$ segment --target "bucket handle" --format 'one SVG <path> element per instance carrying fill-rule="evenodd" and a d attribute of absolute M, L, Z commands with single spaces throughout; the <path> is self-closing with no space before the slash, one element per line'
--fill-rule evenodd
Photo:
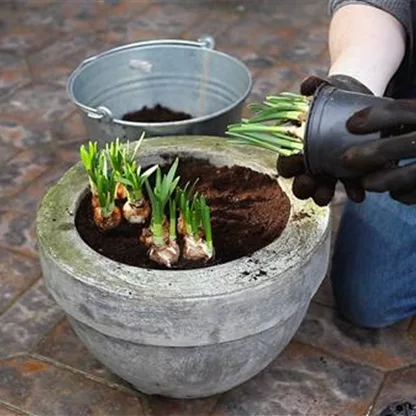
<path fill-rule="evenodd" d="M 113 54 L 121 51 L 128 50 L 133 48 L 150 46 L 159 45 L 171 45 L 194 46 L 204 48 L 212 50 L 215 46 L 215 40 L 212 36 L 208 35 L 203 35 L 196 41 L 183 40 L 175 39 L 168 39 L 158 40 L 142 41 L 120 46 L 98 54 L 93 56 L 86 59 L 79 65 L 78 69 L 80 69 L 91 62 L 99 58 Z"/>

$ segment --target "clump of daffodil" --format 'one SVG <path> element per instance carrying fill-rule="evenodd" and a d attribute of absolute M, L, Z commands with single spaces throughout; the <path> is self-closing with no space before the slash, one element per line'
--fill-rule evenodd
<path fill-rule="evenodd" d="M 141 166 L 138 166 L 136 161 L 134 159 L 133 161 L 124 163 L 123 170 L 123 175 L 119 179 L 120 183 L 124 184 L 127 201 L 123 204 L 123 215 L 126 220 L 132 223 L 136 223 L 140 224 L 145 222 L 149 216 L 151 211 L 150 206 L 143 194 L 143 187 L 147 179 L 155 172 L 158 167 L 157 165 L 151 167 L 145 171 L 141 173 Z"/>
<path fill-rule="evenodd" d="M 105 151 L 108 159 L 112 168 L 114 174 L 117 180 L 116 191 L 116 198 L 123 200 L 127 198 L 127 192 L 124 183 L 120 179 L 123 177 L 125 165 L 130 165 L 135 159 L 136 154 L 144 138 L 145 133 L 143 133 L 140 138 L 133 150 L 130 149 L 129 140 L 125 143 L 120 143 L 119 137 L 114 141 L 110 143 L 106 144 Z"/>
<path fill-rule="evenodd" d="M 108 165 L 106 155 L 102 150 L 98 150 L 97 143 L 89 142 L 88 148 L 82 144 L 80 151 L 81 159 L 87 172 L 89 179 L 90 188 L 92 195 L 92 200 L 93 218 L 96 225 L 103 231 L 107 231 L 115 228 L 120 225 L 122 218 L 121 210 L 116 206 L 115 201 L 116 180 L 113 172 Z"/>
<path fill-rule="evenodd" d="M 193 261 L 202 260 L 207 261 L 214 257 L 214 252 L 210 214 L 210 209 L 206 202 L 206 198 L 196 192 L 192 197 L 192 189 L 187 190 L 188 183 L 184 189 L 178 189 L 176 193 L 176 199 L 178 203 L 180 214 L 180 223 L 178 227 L 178 232 L 182 235 L 184 240 L 183 255 L 185 259 Z"/>
<path fill-rule="evenodd" d="M 307 117 L 311 103 L 310 98 L 305 96 L 291 93 L 283 93 L 276 96 L 268 96 L 262 104 L 252 104 L 249 106 L 254 112 L 253 117 L 246 119 L 242 119 L 241 123 L 229 125 L 226 134 L 231 137 L 229 141 L 236 144 L 247 144 L 273 151 L 283 156 L 289 156 L 295 154 L 302 153 L 304 148 L 304 139 Z"/>
<path fill-rule="evenodd" d="M 179 161 L 177 158 L 169 170 L 167 174 L 162 175 L 160 167 L 156 168 L 156 178 L 154 187 L 151 187 L 148 181 L 145 182 L 151 205 L 151 220 L 149 229 L 144 229 L 141 236 L 141 240 L 146 246 L 150 247 L 148 253 L 150 259 L 159 264 L 170 267 L 179 261 L 180 249 L 176 240 L 176 215 L 177 215 L 175 202 L 171 199 L 180 178 L 175 176 Z M 169 204 L 169 221 L 166 217 L 165 210 Z"/>
<path fill-rule="evenodd" d="M 191 199 L 194 195 L 194 189 L 199 179 L 198 177 L 190 187 L 190 182 L 187 182 L 183 188 L 178 187 L 176 193 L 176 202 L 179 208 L 186 202 L 184 201 Z M 186 235 L 186 231 L 183 210 L 179 209 L 179 215 L 177 223 L 177 229 L 179 234 L 183 237 Z"/>
<path fill-rule="evenodd" d="M 97 180 L 99 174 L 98 169 L 99 160 L 101 151 L 98 148 L 97 142 L 93 142 L 89 141 L 88 146 L 82 145 L 80 148 L 80 157 L 84 167 L 88 175 L 90 191 L 91 191 L 91 203 L 93 208 L 98 206 Z"/>

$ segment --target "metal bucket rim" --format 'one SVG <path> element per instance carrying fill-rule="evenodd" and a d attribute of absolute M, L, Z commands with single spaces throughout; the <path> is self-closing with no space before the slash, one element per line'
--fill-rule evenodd
<path fill-rule="evenodd" d="M 241 68 L 243 69 L 247 76 L 248 86 L 246 90 L 239 99 L 226 107 L 216 112 L 206 115 L 185 120 L 168 122 L 154 122 L 150 123 L 126 121 L 116 118 L 111 118 L 111 122 L 122 126 L 139 127 L 152 127 L 177 126 L 191 124 L 217 117 L 237 106 L 246 100 L 252 89 L 253 85 L 253 78 L 249 69 L 242 61 L 235 57 L 224 52 L 218 51 L 210 47 L 206 47 L 204 43 L 177 39 L 163 39 L 156 40 L 137 42 L 123 45 L 115 47 L 91 57 L 85 59 L 70 75 L 67 82 L 67 92 L 73 102 L 86 113 L 99 114 L 98 110 L 79 102 L 75 97 L 72 89 L 76 79 L 86 67 L 94 63 L 99 59 L 106 57 L 114 53 L 121 52 L 135 47 L 139 48 L 157 46 L 178 46 L 192 49 L 199 48 L 221 56 L 232 61 Z"/>

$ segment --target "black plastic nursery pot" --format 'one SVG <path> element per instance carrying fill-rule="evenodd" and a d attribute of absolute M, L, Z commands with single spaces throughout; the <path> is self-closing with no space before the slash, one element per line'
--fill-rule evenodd
<path fill-rule="evenodd" d="M 367 107 L 385 101 L 387 98 L 340 90 L 332 86 L 324 85 L 317 90 L 312 101 L 305 132 L 305 162 L 310 172 L 317 175 L 329 175 L 338 178 L 351 178 L 358 175 L 356 171 L 352 172 L 343 166 L 342 156 L 347 149 L 356 144 L 374 140 L 382 137 L 379 132 L 373 134 L 359 135 L 351 134 L 346 127 L 346 122 L 354 113 Z"/>

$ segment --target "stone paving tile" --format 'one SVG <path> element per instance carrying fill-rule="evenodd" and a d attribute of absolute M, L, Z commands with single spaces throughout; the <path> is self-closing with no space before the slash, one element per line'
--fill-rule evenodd
<path fill-rule="evenodd" d="M 70 74 L 85 58 L 94 54 L 93 52 L 88 50 L 89 46 L 95 44 L 96 36 L 92 34 L 85 34 L 78 36 L 68 35 L 56 41 L 43 50 L 28 56 L 28 62 L 33 78 L 37 81 L 41 80 L 59 85 L 65 87 Z"/>
<path fill-rule="evenodd" d="M 263 70 L 257 74 L 249 100 L 252 102 L 258 102 L 263 100 L 266 95 L 278 94 L 284 91 L 299 93 L 300 83 L 309 75 L 314 74 L 323 76 L 327 73 L 321 70 L 318 64 L 314 63 L 308 64 L 307 72 L 304 67 L 291 63 L 290 60 L 279 60 L 270 56 L 264 58 L 274 62 L 273 68 Z"/>
<path fill-rule="evenodd" d="M 78 2 L 77 7 L 73 7 L 72 1 L 65 2 L 54 0 L 48 7 L 40 8 L 37 10 L 30 10 L 22 13 L 22 18 L 25 24 L 49 28 L 65 33 L 86 33 L 93 32 L 97 34 L 111 28 L 114 22 L 114 17 L 118 18 L 121 23 L 121 17 L 124 23 L 128 21 L 135 13 L 142 13 L 152 2 L 152 0 L 125 1 L 111 0 L 85 2 L 87 1 Z"/>
<path fill-rule="evenodd" d="M 299 74 L 290 65 L 280 62 L 273 68 L 267 69 L 260 72 L 257 76 L 253 84 L 253 88 L 248 101 L 251 102 L 261 102 L 268 95 L 278 94 L 284 91 L 290 91 L 293 84 L 300 80 Z"/>
<path fill-rule="evenodd" d="M 21 252 L 23 254 L 34 256 L 37 255 L 35 236 L 35 213 L 24 213 L 16 211 L 0 211 L 0 246 Z"/>
<path fill-rule="evenodd" d="M 26 63 L 23 58 L 17 56 L 11 53 L 4 52 L 0 52 L 0 61 L 2 65 L 2 69 L 0 73 L 0 99 L 1 99 L 7 96 L 17 88 L 29 83 L 31 79 L 29 73 Z"/>
<path fill-rule="evenodd" d="M 144 29 L 134 23 L 126 23 L 122 22 L 118 24 L 113 23 L 112 28 L 111 27 L 103 33 L 99 33 L 98 36 L 99 41 L 107 47 L 103 47 L 102 51 L 115 47 L 126 44 L 151 40 L 167 39 L 176 38 L 181 38 L 180 34 L 172 34 L 168 28 L 162 28 L 158 30 Z M 116 20 L 120 18 L 112 16 L 112 20 Z"/>
<path fill-rule="evenodd" d="M 64 316 L 62 311 L 51 297 L 41 279 L 31 288 L 0 317 L 0 357 L 6 357 L 17 353 L 31 351 L 36 345 L 49 330 L 54 325 Z"/>
<path fill-rule="evenodd" d="M 122 21 L 117 29 L 109 29 L 90 39 L 85 39 L 79 36 L 74 38 L 69 36 L 56 42 L 45 49 L 35 54 L 31 55 L 28 59 L 31 71 L 35 80 L 45 82 L 50 82 L 65 88 L 70 74 L 85 60 L 115 47 L 125 44 L 142 41 L 167 38 L 171 39 L 171 33 L 168 31 L 144 29 L 137 26 L 135 22 L 126 22 Z M 60 53 L 60 49 L 67 50 L 65 54 Z M 182 38 L 185 36 L 176 36 Z M 118 18 L 117 16 L 111 19 Z"/>
<path fill-rule="evenodd" d="M 29 10 L 32 12 L 38 9 L 42 9 L 46 6 L 55 3 L 60 0 L 38 0 L 34 1 L 20 0 L 2 0 L 2 6 L 6 11 L 11 10 L 15 12 L 22 12 L 25 10 Z"/>
<path fill-rule="evenodd" d="M 303 31 L 294 39 L 289 48 L 283 50 L 278 56 L 279 59 L 288 59 L 292 62 L 300 63 L 303 67 L 307 61 L 308 63 L 307 67 L 309 68 L 309 64 L 315 60 L 325 52 L 327 51 L 327 44 L 328 28 L 327 23 L 319 26 L 314 25 L 311 29 L 308 27 L 307 31 Z"/>
<path fill-rule="evenodd" d="M 27 415 L 27 413 L 19 412 L 15 410 L 13 410 L 4 406 L 0 405 L 0 416 L 18 416 Z"/>
<path fill-rule="evenodd" d="M 64 163 L 62 162 L 53 167 L 34 181 L 23 191 L 9 198 L 0 198 L 0 205 L 4 209 L 11 211 L 16 208 L 20 212 L 31 214 L 35 213 L 41 200 L 49 188 L 54 185 L 73 164 L 69 162 Z"/>
<path fill-rule="evenodd" d="M 0 145 L 12 146 L 16 148 L 22 148 L 35 147 L 51 141 L 52 137 L 49 129 L 45 128 L 45 126 L 40 126 L 25 124 L 16 121 L 0 118 Z"/>
<path fill-rule="evenodd" d="M 38 50 L 52 42 L 60 34 L 58 29 L 50 27 L 43 27 L 39 25 L 26 24 L 24 15 L 35 14 L 39 13 L 44 15 L 48 8 L 43 5 L 37 10 L 32 7 L 37 1 L 26 1 L 24 5 L 20 0 L 10 0 L 11 7 L 7 7 L 7 1 L 3 0 L 0 19 L 0 50 L 5 51 L 13 52 L 23 56 L 28 52 L 32 52 Z"/>
<path fill-rule="evenodd" d="M 82 343 L 70 326 L 69 321 L 65 318 L 52 329 L 41 342 L 36 349 L 36 353 L 40 355 L 54 360 L 70 366 L 74 368 L 111 382 L 126 386 L 128 385 L 118 377 L 108 370 L 97 360 L 93 356 Z"/>
<path fill-rule="evenodd" d="M 202 35 L 207 34 L 214 37 L 215 41 L 228 30 L 237 24 L 241 18 L 241 13 L 239 13 L 237 7 L 230 10 L 229 7 L 230 2 L 226 1 L 222 2 L 217 1 L 214 8 L 210 8 L 204 12 L 204 19 L 197 25 L 191 27 L 181 34 L 182 39 L 197 40 Z M 219 49 L 216 46 L 215 49 Z"/>
<path fill-rule="evenodd" d="M 298 83 L 296 87 L 298 93 L 299 91 L 300 83 L 309 76 L 312 75 L 323 77 L 327 76 L 329 65 L 329 60 L 326 53 L 322 53 L 317 59 L 315 59 L 308 61 L 308 65 L 305 65 L 304 62 L 297 63 L 295 62 L 292 63 L 294 69 L 300 74 L 300 78 Z"/>
<path fill-rule="evenodd" d="M 215 396 L 203 399 L 181 400 L 172 399 L 154 396 L 148 396 L 147 399 L 148 405 L 152 416 L 210 416 L 217 402 L 219 397 Z"/>
<path fill-rule="evenodd" d="M 182 32 L 190 28 L 193 22 L 200 19 L 204 16 L 199 9 L 188 8 L 189 2 L 166 2 L 162 5 L 155 4 L 155 1 L 146 1 L 141 0 L 132 2 L 123 2 L 113 7 L 109 13 L 97 18 L 92 22 L 94 28 L 94 32 L 97 36 L 97 44 L 96 51 L 91 50 L 86 52 L 83 56 L 90 56 L 96 53 L 118 45 L 146 40 L 180 38 Z M 65 18 L 65 23 L 71 22 L 71 18 Z M 171 12 L 177 8 L 177 13 Z M 87 19 L 86 24 L 92 24 Z M 88 31 L 92 28 L 82 29 Z M 133 20 L 132 16 L 136 16 Z"/>
<path fill-rule="evenodd" d="M 328 0 L 310 0 L 306 1 L 302 0 L 297 0 L 273 2 L 265 0 L 255 8 L 258 12 L 258 20 L 263 24 L 277 27 L 289 25 L 296 29 L 298 35 L 303 28 L 311 29 L 323 22 L 327 22 L 329 17 L 327 12 Z"/>
<path fill-rule="evenodd" d="M 10 159 L 0 167 L 0 197 L 2 197 L 17 193 L 31 182 L 44 173 L 56 163 L 56 152 L 50 148 L 40 147 L 36 147 L 19 153 Z"/>
<path fill-rule="evenodd" d="M 54 328 L 49 332 L 36 349 L 36 354 L 49 358 L 108 381 L 125 387 L 130 388 L 128 384 L 105 368 L 99 361 L 95 359 L 83 345 L 70 326 L 69 321 L 65 318 Z M 151 416 L 208 416 L 217 401 L 217 397 L 213 397 L 200 400 L 178 400 L 165 398 L 157 396 L 147 396 L 148 407 L 151 411 Z"/>
<path fill-rule="evenodd" d="M 97 7 L 97 2 L 82 3 L 82 9 L 76 12 L 67 10 L 63 13 L 61 7 L 52 7 L 50 13 L 54 16 L 53 21 L 61 21 L 61 29 L 67 33 L 87 33 L 92 32 L 97 35 L 98 49 L 102 51 L 111 47 L 147 39 L 154 39 L 166 37 L 172 38 L 172 29 L 167 26 L 160 25 L 154 30 L 149 29 L 131 17 L 134 16 L 142 16 L 154 1 L 152 0 L 128 1 L 118 1 L 111 0 L 100 2 L 100 7 Z M 93 18 L 87 17 L 93 14 Z M 90 56 L 90 54 L 84 56 Z"/>
<path fill-rule="evenodd" d="M 84 138 L 79 140 L 70 141 L 58 147 L 57 148 L 57 155 L 62 162 L 62 167 L 63 165 L 66 169 L 74 164 L 80 161 L 79 150 L 81 145 L 87 143 L 88 139 Z"/>
<path fill-rule="evenodd" d="M 83 123 L 82 116 L 77 110 L 62 123 L 61 122 L 58 126 L 54 126 L 53 134 L 55 139 L 60 142 L 66 143 L 67 142 L 83 140 L 87 140 L 88 136 L 86 128 Z"/>
<path fill-rule="evenodd" d="M 281 60 L 268 55 L 258 55 L 258 61 L 264 68 L 255 62 L 251 64 L 249 59 L 250 55 L 245 55 L 242 59 L 251 69 L 262 68 L 256 75 L 252 93 L 249 98 L 251 102 L 259 102 L 267 95 L 280 93 L 284 91 L 299 93 L 301 83 L 307 76 L 312 75 L 325 76 L 327 72 L 325 67 L 320 61 L 310 62 L 307 67 L 293 63 L 289 60 Z M 338 189 L 336 197 L 342 197 L 342 189 Z M 272 64 L 273 67 L 267 69 L 267 65 Z"/>
<path fill-rule="evenodd" d="M 171 4 L 166 3 L 161 6 L 159 5 L 153 5 L 145 10 L 134 18 L 130 20 L 130 24 L 134 24 L 137 28 L 157 31 L 161 30 L 165 31 L 168 30 L 172 35 L 181 33 L 191 27 L 200 20 L 203 20 L 205 14 L 197 8 L 193 8 L 187 7 L 181 3 Z"/>
<path fill-rule="evenodd" d="M 296 30 L 290 24 L 277 26 L 269 25 L 263 23 L 257 19 L 249 18 L 242 24 L 234 25 L 230 28 L 221 36 L 217 40 L 218 49 L 235 54 L 239 51 L 245 50 L 249 53 L 258 53 L 270 55 L 278 58 L 280 54 L 292 44 L 296 36 Z"/>
<path fill-rule="evenodd" d="M 36 349 L 36 354 L 49 358 L 108 381 L 114 383 L 130 388 L 128 384 L 105 368 L 99 361 L 95 359 L 83 345 L 74 332 L 71 327 L 68 320 L 64 319 L 54 328 L 49 332 Z M 219 397 L 211 397 L 206 399 L 194 400 L 178 400 L 166 398 L 158 396 L 147 396 L 147 401 L 151 416 L 208 416 L 212 410 Z"/>
<path fill-rule="evenodd" d="M 12 148 L 12 147 L 0 143 L 0 164 L 2 164 L 6 162 L 7 160 L 11 159 L 13 155 L 17 153 L 17 150 Z M 0 140 L 1 142 L 1 137 Z"/>
<path fill-rule="evenodd" d="M 75 107 L 71 102 L 67 94 L 65 89 L 59 86 L 42 84 L 36 84 L 29 87 L 23 88 L 16 92 L 7 103 L 0 103 L 0 113 L 3 119 L 25 124 L 33 124 L 48 123 L 52 125 L 59 122 L 67 117 L 74 111 Z"/>
<path fill-rule="evenodd" d="M 263 416 L 290 415 L 314 416 L 331 415 L 364 415 L 375 397 L 383 378 L 381 374 L 375 370 L 349 362 L 336 360 L 310 347 L 295 343 L 291 343 L 281 355 L 265 370 L 253 379 L 225 394 L 221 397 L 212 416 L 243 416 L 259 415 Z"/>
<path fill-rule="evenodd" d="M 11 302 L 35 281 L 35 279 L 39 277 L 41 272 L 39 263 L 37 260 L 8 251 L 0 247 L 0 314 L 9 306 Z"/>
<path fill-rule="evenodd" d="M 23 55 L 30 51 L 40 50 L 40 49 L 53 41 L 56 37 L 57 33 L 49 28 L 48 29 L 19 23 L 11 22 L 6 19 L 2 20 L 4 27 L 0 32 L 0 51 L 13 52 Z"/>
<path fill-rule="evenodd" d="M 376 401 L 373 411 L 371 412 L 371 416 L 379 416 L 380 412 L 384 410 L 389 405 L 394 402 L 409 402 L 415 405 L 416 403 L 416 367 L 412 367 L 405 370 L 391 373 L 387 375 L 385 381 Z"/>
<path fill-rule="evenodd" d="M 113 415 L 140 416 L 145 414 L 140 398 L 134 394 L 123 391 L 101 384 L 65 369 L 55 367 L 48 363 L 28 357 L 18 357 L 0 363 L 0 399 L 9 404 L 19 407 L 28 412 L 43 416 L 82 415 L 94 416 L 99 415 Z"/>
<path fill-rule="evenodd" d="M 77 7 L 73 7 L 72 2 L 56 2 L 42 12 L 34 13 L 33 11 L 27 15 L 26 22 L 33 24 L 50 27 L 52 25 L 57 29 L 65 33 L 88 33 L 102 29 L 104 24 L 102 15 L 108 11 L 104 2 L 100 1 L 89 2 L 81 1 L 77 3 Z"/>
<path fill-rule="evenodd" d="M 406 332 L 409 324 L 409 320 L 403 322 L 384 329 L 365 329 L 352 325 L 340 317 L 335 310 L 320 305 L 312 304 L 295 337 L 299 341 L 319 348 L 338 357 L 368 365 L 381 370 L 390 370 L 416 363 L 416 343 Z"/>
<path fill-rule="evenodd" d="M 186 7 L 181 1 L 179 4 L 168 4 L 158 5 L 151 1 L 141 3 L 137 2 L 124 3 L 116 7 L 117 11 L 106 16 L 102 21 L 105 24 L 97 30 L 98 39 L 105 42 L 109 47 L 129 43 L 145 40 L 181 38 L 181 34 L 194 27 L 198 27 L 193 24 L 203 19 L 208 13 L 207 9 L 201 8 Z M 133 20 L 131 17 L 133 12 L 136 16 Z M 126 7 L 127 3 L 130 7 Z"/>
<path fill-rule="evenodd" d="M 234 54 L 234 56 L 240 59 L 248 68 L 250 70 L 253 77 L 256 78 L 258 77 L 262 70 L 270 69 L 274 67 L 277 63 L 274 58 L 265 54 L 261 54 L 255 52 L 251 53 L 244 53 L 240 56 Z M 230 55 L 233 56 L 233 54 Z"/>

